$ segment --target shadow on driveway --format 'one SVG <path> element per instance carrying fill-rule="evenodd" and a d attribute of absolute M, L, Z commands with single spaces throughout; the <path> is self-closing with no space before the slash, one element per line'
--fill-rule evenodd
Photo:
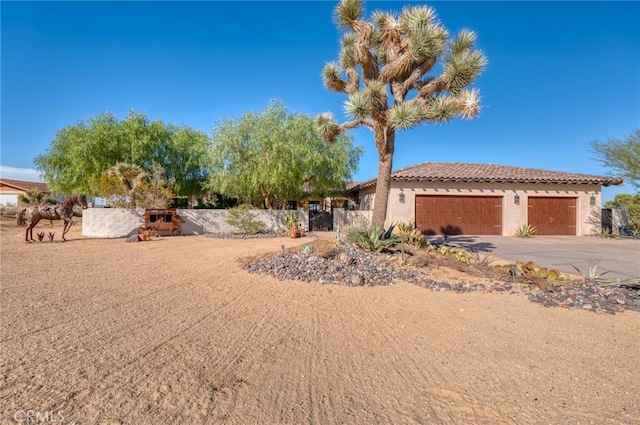
<path fill-rule="evenodd" d="M 640 239 L 627 238 L 609 239 L 590 237 L 566 236 L 538 236 L 534 238 L 523 238 L 499 236 L 466 236 L 449 236 L 445 239 L 441 236 L 426 236 L 428 241 L 437 245 L 444 243 L 474 251 L 490 253 L 497 257 L 509 260 L 526 262 L 531 261 L 542 266 L 555 268 L 568 273 L 577 273 L 574 266 L 584 273 L 588 273 L 590 263 L 598 262 L 597 274 L 606 273 L 603 278 L 620 278 L 640 277 Z"/>

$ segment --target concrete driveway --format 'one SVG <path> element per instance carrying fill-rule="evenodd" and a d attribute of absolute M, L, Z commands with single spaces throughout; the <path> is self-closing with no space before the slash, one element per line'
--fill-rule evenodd
<path fill-rule="evenodd" d="M 538 236 L 534 238 L 524 238 L 497 236 L 448 236 L 447 244 L 491 253 L 497 257 L 511 260 L 524 262 L 531 261 L 542 266 L 555 268 L 570 273 L 577 273 L 573 266 L 577 266 L 584 274 L 588 273 L 590 261 L 594 262 L 598 261 L 597 274 L 607 272 L 602 278 L 628 277 L 640 277 L 640 239 L 635 238 L 606 239 L 590 237 L 552 236 Z M 437 243 L 444 241 L 442 236 L 426 237 L 429 241 Z"/>

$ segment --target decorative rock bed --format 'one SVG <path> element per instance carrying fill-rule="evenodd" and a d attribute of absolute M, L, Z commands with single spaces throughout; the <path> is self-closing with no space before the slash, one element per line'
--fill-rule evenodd
<path fill-rule="evenodd" d="M 303 248 L 298 252 L 286 252 L 248 263 L 243 267 L 250 273 L 266 274 L 281 280 L 295 280 L 336 284 L 348 286 L 377 285 L 390 285 L 398 281 L 405 281 L 437 291 L 475 292 L 500 292 L 512 294 L 521 293 L 527 294 L 528 299 L 548 307 L 563 307 L 571 309 L 580 309 L 614 314 L 626 310 L 640 311 L 640 290 L 617 286 L 603 287 L 587 282 L 573 281 L 549 291 L 541 291 L 534 285 L 514 284 L 492 280 L 487 283 L 450 283 L 433 280 L 418 268 L 404 267 L 393 267 L 388 260 L 390 255 L 368 253 L 350 244 L 341 244 L 324 255 L 303 252 Z"/>

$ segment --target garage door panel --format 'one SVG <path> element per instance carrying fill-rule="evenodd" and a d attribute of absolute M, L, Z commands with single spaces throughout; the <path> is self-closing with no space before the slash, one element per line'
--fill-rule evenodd
<path fill-rule="evenodd" d="M 572 197 L 528 197 L 528 224 L 536 227 L 538 235 L 577 235 L 577 199 Z"/>
<path fill-rule="evenodd" d="M 474 234 L 481 235 L 502 235 L 502 197 L 461 196 L 431 195 L 421 195 L 416 197 L 416 227 L 425 234 L 468 235 Z"/>

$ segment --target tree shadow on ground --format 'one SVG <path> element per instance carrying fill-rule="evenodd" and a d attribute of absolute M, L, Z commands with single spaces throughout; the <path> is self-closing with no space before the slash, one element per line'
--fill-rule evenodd
<path fill-rule="evenodd" d="M 481 241 L 480 236 L 458 235 L 452 236 L 448 235 L 427 236 L 424 237 L 428 242 L 437 247 L 444 245 L 452 246 L 462 248 L 469 251 L 489 253 L 496 249 L 495 245 L 489 242 Z"/>

